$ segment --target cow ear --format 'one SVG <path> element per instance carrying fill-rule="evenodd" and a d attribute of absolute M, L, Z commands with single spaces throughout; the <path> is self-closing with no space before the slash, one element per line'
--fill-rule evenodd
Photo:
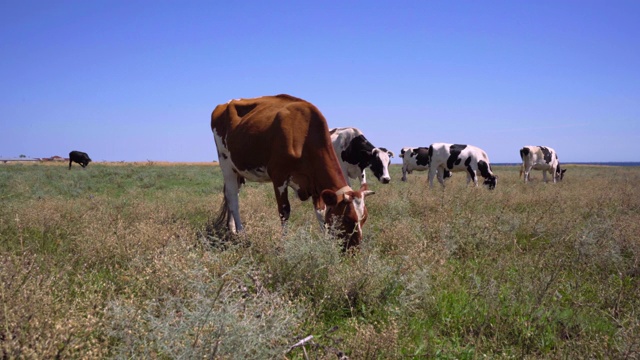
<path fill-rule="evenodd" d="M 338 202 L 338 196 L 335 191 L 330 190 L 326 189 L 328 190 L 323 190 L 321 194 L 321 197 L 324 203 L 328 206 L 336 206 Z"/>
<path fill-rule="evenodd" d="M 391 151 L 387 151 L 387 152 L 390 157 L 394 157 L 394 153 Z"/>
<path fill-rule="evenodd" d="M 365 190 L 367 191 L 362 191 L 363 198 L 367 197 L 367 196 L 375 194 L 375 191 L 371 190 Z"/>
<path fill-rule="evenodd" d="M 376 192 L 368 189 L 368 185 L 369 184 L 365 183 L 363 185 L 362 183 L 360 190 L 359 190 L 364 198 L 369 195 L 372 195 Z"/>

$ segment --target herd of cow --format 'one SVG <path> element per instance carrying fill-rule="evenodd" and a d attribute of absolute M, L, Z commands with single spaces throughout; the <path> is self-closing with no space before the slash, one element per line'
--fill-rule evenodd
<path fill-rule="evenodd" d="M 365 171 L 368 167 L 382 184 L 388 184 L 391 180 L 389 172 L 390 159 L 394 154 L 385 148 L 372 145 L 360 130 L 355 128 L 338 128 L 330 130 L 324 117 L 314 105 L 301 99 L 285 94 L 249 99 L 236 99 L 217 106 L 211 116 L 211 127 L 216 145 L 224 183 L 223 204 L 214 226 L 227 228 L 234 233 L 242 231 L 243 227 L 240 217 L 238 192 L 244 181 L 269 182 L 273 184 L 281 221 L 284 228 L 290 215 L 288 188 L 292 188 L 302 201 L 312 198 L 316 215 L 322 228 L 331 230 L 344 241 L 344 250 L 357 245 L 362 241 L 362 227 L 368 216 L 364 198 L 375 193 L 368 189 Z M 401 149 L 399 156 L 403 159 L 402 180 L 413 171 L 428 171 L 428 181 L 432 188 L 435 176 L 443 186 L 452 172 L 467 172 L 467 181 L 478 185 L 477 172 L 484 178 L 483 184 L 492 190 L 496 187 L 498 176 L 493 174 L 487 154 L 480 148 L 470 145 L 434 143 L 427 147 L 406 147 Z M 527 183 L 531 169 L 542 170 L 545 183 L 548 171 L 555 182 L 562 179 L 566 169 L 561 169 L 556 152 L 551 147 L 537 146 L 525 146 L 520 151 L 522 166 L 520 174 Z M 85 168 L 91 160 L 85 152 L 73 151 L 69 154 L 69 170 L 73 161 Z M 350 179 L 359 179 L 360 190 L 351 189 Z"/>
<path fill-rule="evenodd" d="M 375 192 L 368 189 L 365 171 L 367 166 L 382 184 L 390 183 L 389 166 L 393 152 L 372 145 L 360 130 L 353 128 L 339 128 L 330 130 L 324 117 L 316 107 L 307 101 L 288 95 L 278 95 L 247 99 L 236 99 L 217 106 L 211 114 L 211 125 L 224 182 L 224 197 L 222 207 L 215 226 L 226 226 L 233 233 L 244 230 L 240 217 L 238 192 L 245 180 L 272 183 L 283 228 L 290 215 L 288 188 L 292 189 L 302 201 L 312 198 L 317 218 L 323 229 L 334 231 L 344 242 L 344 249 L 359 245 L 362 238 L 362 227 L 368 216 L 364 199 Z M 444 188 L 444 179 L 451 176 L 451 172 L 463 171 L 467 172 L 467 184 L 471 181 L 477 186 L 477 171 L 484 179 L 483 184 L 494 190 L 499 177 L 493 174 L 487 154 L 482 149 L 469 145 L 435 143 L 427 147 L 403 148 L 399 156 L 403 159 L 402 180 L 406 182 L 406 175 L 414 171 L 428 171 L 428 179 L 431 187 L 435 176 Z M 521 171 L 527 183 L 531 169 L 542 170 L 546 182 L 546 172 L 550 173 L 554 182 L 562 179 L 566 170 L 560 168 L 557 155 L 551 147 L 527 146 L 519 150 L 523 163 Z M 350 179 L 359 179 L 360 190 L 351 189 Z"/>

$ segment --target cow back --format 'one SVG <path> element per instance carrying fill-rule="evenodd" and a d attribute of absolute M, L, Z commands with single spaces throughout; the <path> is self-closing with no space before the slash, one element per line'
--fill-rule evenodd
<path fill-rule="evenodd" d="M 324 189 L 338 189 L 346 185 L 334 151 L 332 147 L 326 120 L 317 108 L 307 101 L 287 95 L 278 95 L 251 99 L 232 100 L 228 103 L 217 106 L 212 113 L 211 128 L 221 139 L 230 156 L 235 167 L 240 171 L 250 171 L 257 168 L 266 167 L 272 180 L 276 177 L 286 179 L 291 178 L 301 189 L 303 197 L 318 195 Z"/>

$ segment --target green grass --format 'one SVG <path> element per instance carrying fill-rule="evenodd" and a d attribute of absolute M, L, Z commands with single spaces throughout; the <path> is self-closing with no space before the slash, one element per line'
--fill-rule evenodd
<path fill-rule="evenodd" d="M 563 183 L 544 185 L 538 172 L 526 186 L 518 179 L 518 167 L 495 167 L 500 179 L 495 191 L 465 186 L 464 174 L 455 174 L 443 192 L 439 185 L 429 190 L 425 173 L 413 173 L 406 183 L 400 182 L 400 166 L 392 166 L 392 184 L 370 183 L 377 194 L 367 198 L 369 214 L 363 243 L 355 255 L 342 255 L 340 242 L 320 233 L 310 202 L 293 201 L 289 230 L 283 237 L 271 185 L 250 183 L 241 190 L 241 209 L 247 232 L 225 246 L 212 246 L 205 230 L 221 204 L 222 179 L 220 169 L 211 165 L 97 164 L 69 171 L 65 165 L 0 165 L 0 355 L 4 358 L 276 358 L 334 358 L 342 352 L 352 358 L 436 358 L 441 359 L 510 358 L 637 358 L 640 354 L 640 188 L 640 168 L 570 166 Z M 309 334 L 315 337 L 303 347 L 288 348 Z"/>

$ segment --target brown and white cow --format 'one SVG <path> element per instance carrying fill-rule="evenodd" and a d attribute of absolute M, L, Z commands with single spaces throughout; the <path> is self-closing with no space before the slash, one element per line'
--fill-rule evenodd
<path fill-rule="evenodd" d="M 547 171 L 553 178 L 554 183 L 563 179 L 566 169 L 561 169 L 557 154 L 553 148 L 542 146 L 524 146 L 520 151 L 520 156 L 522 160 L 522 164 L 520 172 L 520 176 L 524 175 L 524 183 L 528 182 L 531 169 L 538 170 L 542 170 L 543 176 L 543 181 L 547 183 Z"/>
<path fill-rule="evenodd" d="M 365 169 L 370 168 L 376 178 L 383 184 L 388 184 L 391 179 L 389 173 L 390 158 L 394 156 L 393 152 L 381 147 L 376 147 L 367 140 L 361 130 L 353 127 L 348 127 L 344 128 L 335 128 L 330 130 L 330 134 L 332 143 L 344 175 L 349 184 L 351 179 L 359 179 L 361 185 L 367 184 Z"/>
<path fill-rule="evenodd" d="M 287 95 L 278 95 L 247 99 L 232 100 L 215 108 L 211 116 L 211 126 L 224 179 L 224 203 L 215 225 L 219 226 L 226 221 L 231 232 L 243 231 L 243 226 L 240 219 L 238 193 L 244 180 L 273 183 L 281 223 L 285 226 L 290 214 L 290 204 L 288 198 L 288 187 L 292 188 L 302 201 L 312 198 L 318 219 L 320 223 L 338 231 L 339 236 L 343 239 L 345 249 L 359 244 L 362 238 L 362 226 L 368 217 L 364 198 L 373 193 L 364 186 L 358 191 L 351 189 L 345 180 L 332 145 L 326 120 L 319 110 L 307 101 Z"/>
<path fill-rule="evenodd" d="M 433 180 L 437 173 L 439 182 L 445 187 L 443 176 L 445 169 L 453 172 L 462 171 L 467 171 L 467 185 L 471 180 L 477 187 L 477 176 L 476 172 L 479 171 L 481 176 L 485 179 L 483 183 L 490 189 L 494 189 L 497 183 L 497 176 L 492 173 L 490 163 L 487 154 L 480 148 L 470 145 L 438 143 L 432 143 L 429 148 L 429 182 L 431 187 L 433 187 Z"/>

